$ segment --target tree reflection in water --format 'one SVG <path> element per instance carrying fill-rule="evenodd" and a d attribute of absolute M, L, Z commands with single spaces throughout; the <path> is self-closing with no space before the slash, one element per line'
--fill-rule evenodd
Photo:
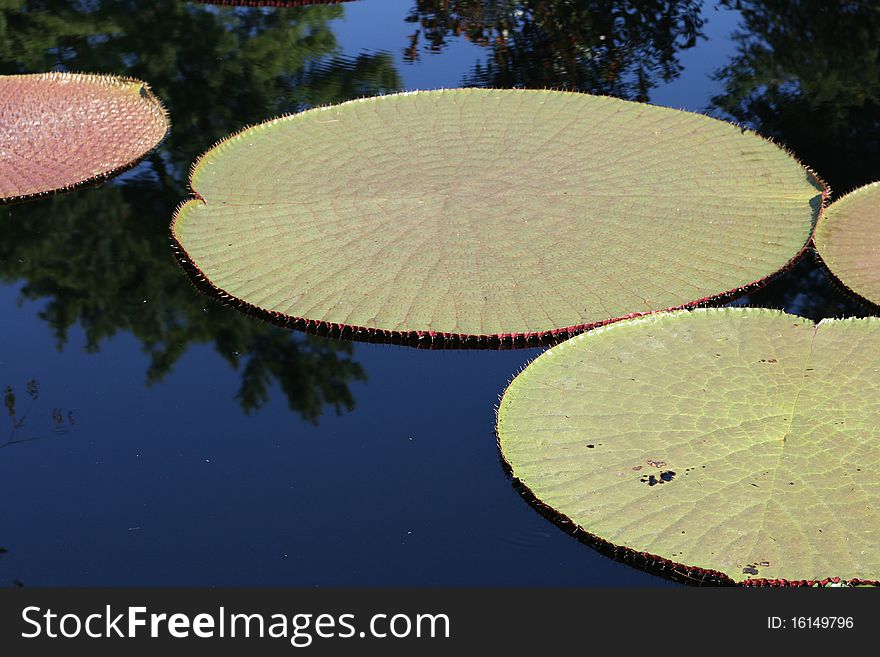
<path fill-rule="evenodd" d="M 702 36 L 701 2 L 697 0 L 647 0 L 639 3 L 625 0 L 417 0 L 407 20 L 418 25 L 404 58 L 414 62 L 423 49 L 434 53 L 443 49 L 450 37 L 461 36 L 491 51 L 486 61 L 475 66 L 465 83 L 479 86 L 577 89 L 635 100 L 648 101 L 650 91 L 660 81 L 669 82 L 683 70 L 677 57 L 680 51 L 693 47 Z"/>
<path fill-rule="evenodd" d="M 78 324 L 85 332 L 87 350 L 97 351 L 103 341 L 123 330 L 137 337 L 150 360 L 147 382 L 160 381 L 192 344 L 209 344 L 242 375 L 236 401 L 246 413 L 260 408 L 268 399 L 271 386 L 277 383 L 286 395 L 290 408 L 310 422 L 316 422 L 327 405 L 340 412 L 355 405 L 349 382 L 366 380 L 364 369 L 353 359 L 353 346 L 278 329 L 211 302 L 194 290 L 174 261 L 168 239 L 168 224 L 175 207 L 187 194 L 186 178 L 191 161 L 215 142 L 247 125 L 313 105 L 341 102 L 354 97 L 397 90 L 401 82 L 388 53 L 364 54 L 353 60 L 342 58 L 329 22 L 344 13 L 342 5 L 287 9 L 257 10 L 210 7 L 175 0 L 139 1 L 13 0 L 0 4 L 0 74 L 68 70 L 125 74 L 147 81 L 172 114 L 172 133 L 160 149 L 118 183 L 0 209 L 0 282 L 20 285 L 23 299 L 46 301 L 40 317 L 51 326 L 59 347 L 66 344 L 70 328 Z"/>
<path fill-rule="evenodd" d="M 803 162 L 814 169 L 833 188 L 835 198 L 863 184 L 880 179 L 880 54 L 880 4 L 864 1 L 830 3 L 819 0 L 724 0 L 723 4 L 742 13 L 742 24 L 734 39 L 738 47 L 734 58 L 715 76 L 723 85 L 723 92 L 711 100 L 718 115 L 738 120 L 790 149 Z M 781 308 L 816 319 L 834 316 L 864 316 L 870 309 L 837 288 L 810 256 L 797 267 L 740 303 Z"/>
<path fill-rule="evenodd" d="M 221 8 L 170 0 L 145 4 L 134 0 L 83 2 L 72 0 L 8 0 L 0 6 L 0 73 L 65 69 L 128 74 L 148 81 L 172 114 L 173 132 L 160 150 L 118 184 L 1 209 L 4 239 L 0 244 L 0 281 L 21 284 L 23 298 L 47 301 L 42 314 L 62 346 L 72 325 L 82 325 L 91 351 L 120 330 L 136 335 L 150 359 L 148 381 L 161 381 L 191 344 L 208 343 L 242 374 L 237 399 L 246 412 L 261 407 L 276 381 L 285 392 L 292 410 L 315 422 L 326 405 L 342 410 L 354 404 L 348 383 L 366 378 L 348 343 L 327 341 L 274 328 L 207 301 L 192 289 L 173 261 L 167 241 L 167 224 L 176 204 L 186 196 L 186 173 L 191 162 L 219 139 L 243 127 L 286 112 L 399 89 L 402 83 L 387 52 L 342 58 L 329 22 L 343 14 L 344 5 L 264 10 Z M 880 71 L 872 44 L 880 43 L 880 9 L 870 2 L 825 3 L 814 0 L 723 1 L 743 14 L 737 53 L 718 75 L 725 91 L 712 100 L 714 109 L 783 143 L 842 192 L 880 177 Z M 424 51 L 441 50 L 450 39 L 460 35 L 487 49 L 487 58 L 471 70 L 466 84 L 571 88 L 645 101 L 655 85 L 675 78 L 681 70 L 678 56 L 702 38 L 701 2 L 693 1 L 549 0 L 415 0 L 408 19 L 418 25 L 406 57 L 414 61 Z M 863 307 L 840 294 L 808 257 L 790 272 L 739 302 L 778 307 L 813 317 L 864 313 Z"/>

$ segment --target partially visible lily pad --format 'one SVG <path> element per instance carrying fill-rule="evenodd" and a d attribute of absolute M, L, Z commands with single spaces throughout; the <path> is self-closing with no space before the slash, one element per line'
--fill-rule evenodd
<path fill-rule="evenodd" d="M 193 169 L 191 185 L 198 198 L 185 202 L 171 227 L 183 263 L 199 284 L 230 304 L 282 325 L 362 339 L 473 346 L 543 342 L 628 316 L 695 304 L 762 282 L 797 257 L 809 241 L 826 189 L 814 176 L 779 147 L 739 127 L 698 114 L 586 94 L 535 90 L 462 89 L 398 94 L 359 100 L 276 119 L 236 134 L 205 154 Z"/>
<path fill-rule="evenodd" d="M 67 73 L 0 76 L 0 203 L 16 201 L 105 179 L 130 167 L 157 146 L 167 133 L 169 125 L 165 110 L 144 81 L 111 76 Z"/>
<path fill-rule="evenodd" d="M 880 181 L 860 188 L 840 198 L 828 207 L 816 229 L 815 242 L 820 256 L 831 272 L 845 287 L 876 306 L 880 306 Z"/>
<path fill-rule="evenodd" d="M 722 308 L 655 314 L 596 329 L 546 351 L 517 376 L 503 395 L 498 412 L 499 447 L 513 474 L 538 503 L 581 537 L 623 558 L 676 579 L 701 583 L 812 583 L 834 581 L 876 584 L 880 577 L 880 342 L 880 318 L 812 321 L 767 309 Z"/>

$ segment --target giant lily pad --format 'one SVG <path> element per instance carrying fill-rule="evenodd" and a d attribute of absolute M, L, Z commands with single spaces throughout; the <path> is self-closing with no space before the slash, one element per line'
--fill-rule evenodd
<path fill-rule="evenodd" d="M 162 140 L 169 128 L 165 110 L 144 82 L 111 76 L 64 73 L 42 74 L 0 76 L 0 202 L 10 202 L 103 179 L 129 167 L 143 157 Z"/>
<path fill-rule="evenodd" d="M 797 257 L 809 240 L 826 188 L 778 146 L 740 128 L 702 115 L 604 97 L 554 91 L 463 89 L 388 95 L 308 111 L 247 129 L 208 151 L 193 169 L 191 185 L 198 198 L 184 203 L 171 226 L 184 264 L 202 285 L 230 303 L 285 325 L 364 338 L 493 343 L 501 340 L 539 341 L 636 314 L 695 304 L 764 280 Z"/>
<path fill-rule="evenodd" d="M 596 329 L 546 351 L 515 378 L 501 399 L 498 416 L 499 445 L 512 473 L 540 503 L 576 528 L 575 532 L 627 559 L 680 579 L 702 582 L 812 583 L 832 579 L 875 583 L 880 577 L 880 351 L 880 318 L 812 321 L 766 309 L 726 308 L 655 314 Z"/>
<path fill-rule="evenodd" d="M 832 203 L 827 209 L 816 230 L 815 240 L 820 256 L 835 277 L 852 291 L 876 305 L 880 306 L 880 181 L 858 189 Z"/>

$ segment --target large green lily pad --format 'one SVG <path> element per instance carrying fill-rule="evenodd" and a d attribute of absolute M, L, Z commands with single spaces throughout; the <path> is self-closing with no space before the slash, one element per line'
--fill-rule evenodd
<path fill-rule="evenodd" d="M 832 578 L 876 582 L 880 573 L 880 318 L 814 322 L 780 312 L 762 309 L 727 308 L 655 314 L 596 329 L 547 350 L 514 379 L 501 400 L 498 416 L 498 444 L 515 477 L 543 504 L 578 527 L 579 534 L 673 577 L 724 583 L 764 580 L 808 583 Z"/>
<path fill-rule="evenodd" d="M 357 338 L 408 336 L 433 340 L 546 338 L 638 314 L 698 303 L 761 281 L 793 260 L 809 240 L 826 188 L 778 146 L 740 128 L 702 115 L 604 97 L 556 91 L 463 89 L 387 95 L 308 111 L 247 129 L 207 152 L 194 167 L 190 184 L 198 197 L 184 203 L 171 226 L 184 264 L 200 282 L 230 303 L 280 323 L 318 331 L 338 329 Z"/>
<path fill-rule="evenodd" d="M 0 76 L 0 203 L 15 201 L 104 179 L 131 166 L 159 144 L 169 128 L 165 110 L 146 84 L 137 80 L 111 76 L 67 73 Z"/>
<path fill-rule="evenodd" d="M 880 181 L 858 189 L 840 198 L 827 208 L 816 230 L 815 238 L 816 246 L 822 259 L 836 278 L 852 291 L 875 305 L 880 306 Z"/>

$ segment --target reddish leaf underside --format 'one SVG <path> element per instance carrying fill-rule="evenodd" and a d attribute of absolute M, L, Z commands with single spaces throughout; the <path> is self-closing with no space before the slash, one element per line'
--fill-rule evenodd
<path fill-rule="evenodd" d="M 156 147 L 168 131 L 169 124 L 165 110 L 146 84 L 138 80 L 100 75 L 64 73 L 46 73 L 26 75 L 0 76 L 0 203 L 16 201 L 46 193 L 68 189 L 78 185 L 103 179 L 128 168 Z"/>

